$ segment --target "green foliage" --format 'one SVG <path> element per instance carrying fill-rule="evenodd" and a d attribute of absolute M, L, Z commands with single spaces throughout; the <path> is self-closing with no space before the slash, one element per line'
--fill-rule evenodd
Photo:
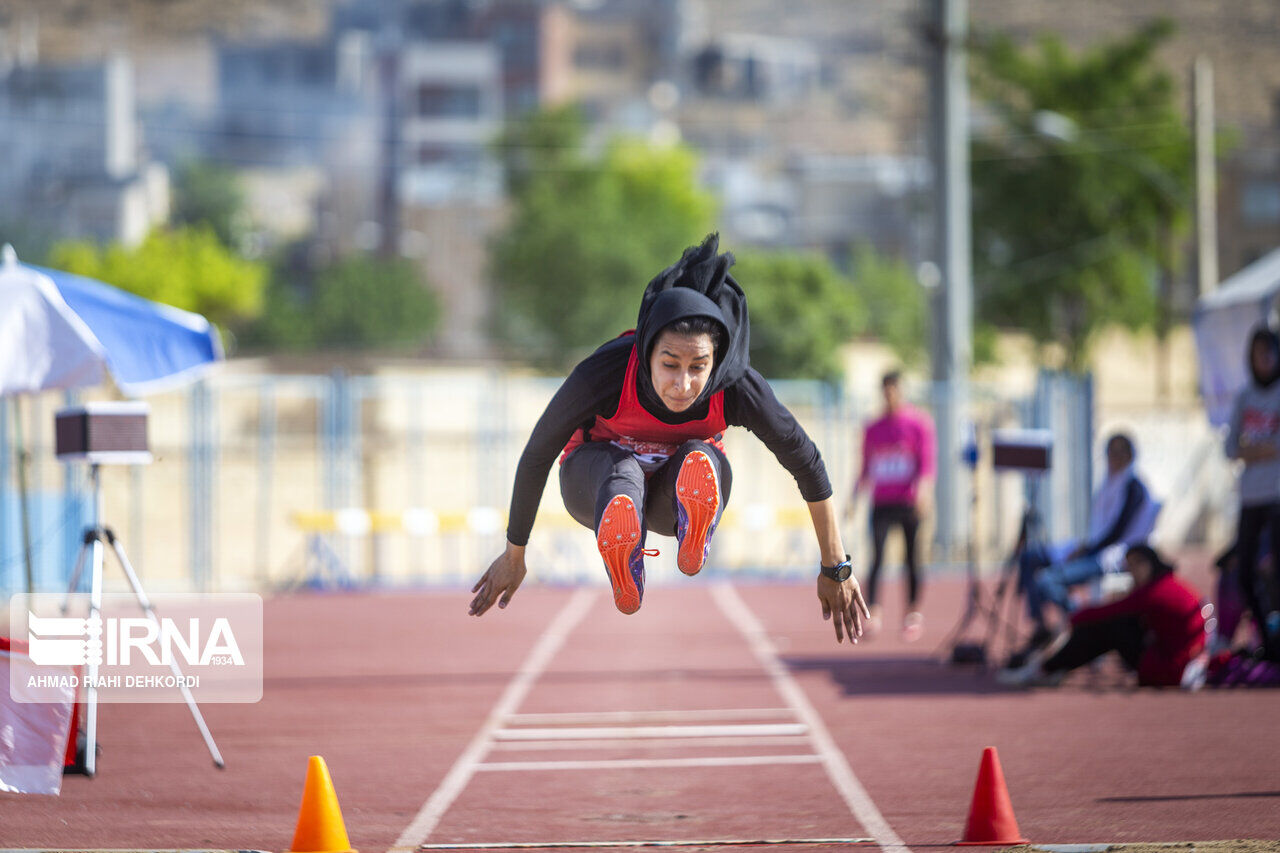
<path fill-rule="evenodd" d="M 907 264 L 903 260 L 881 255 L 868 245 L 861 245 L 853 253 L 853 278 L 857 292 L 867 309 L 867 332 L 891 348 L 903 363 L 914 366 L 926 355 L 929 330 L 928 297 Z"/>
<path fill-rule="evenodd" d="M 392 348 L 427 343 L 439 323 L 440 309 L 436 295 L 427 287 L 417 267 L 411 261 L 362 254 L 348 256 L 316 270 L 283 261 L 276 266 L 268 292 L 267 309 L 260 322 L 245 331 L 244 340 L 248 346 L 287 350 Z"/>
<path fill-rule="evenodd" d="M 733 274 L 746 292 L 751 322 L 751 364 L 767 377 L 785 378 L 800 377 L 836 381 L 842 374 L 840 347 L 866 327 L 867 310 L 853 284 L 820 255 L 791 252 L 747 252 L 739 255 Z"/>
<path fill-rule="evenodd" d="M 230 252 L 207 226 L 153 231 L 137 248 L 127 248 L 117 244 L 103 247 L 90 242 L 70 241 L 55 244 L 49 254 L 49 264 L 55 268 L 97 279 L 148 299 L 199 313 L 217 325 L 231 325 L 255 318 L 262 311 L 266 271 L 265 265 L 244 259 Z"/>
<path fill-rule="evenodd" d="M 1173 30 L 1163 21 L 1076 55 L 1056 37 L 1044 37 L 1034 49 L 1020 49 L 1003 36 L 979 43 L 973 53 L 976 90 L 1002 129 L 973 143 L 973 192 L 976 310 L 981 323 L 1025 329 L 1039 344 L 1060 344 L 1071 369 L 1083 368 L 1091 338 L 1108 324 L 1139 328 L 1157 320 L 1156 281 L 1172 276 L 1179 267 L 1181 239 L 1189 227 L 1192 139 L 1178 108 L 1171 76 L 1159 67 L 1155 53 Z"/>
<path fill-rule="evenodd" d="M 581 148 L 586 132 L 586 122 L 578 107 L 573 104 L 564 104 L 529 113 L 520 120 L 508 124 L 496 143 L 497 155 L 503 162 L 508 192 L 514 199 L 522 196 L 535 182 L 535 176 L 559 173 L 561 178 L 568 178 L 567 172 L 583 170 Z"/>
<path fill-rule="evenodd" d="M 243 245 L 246 231 L 245 202 L 244 192 L 234 171 L 223 166 L 205 161 L 190 161 L 180 166 L 175 175 L 171 221 L 176 225 L 204 225 L 210 227 L 225 246 L 239 251 Z"/>
<path fill-rule="evenodd" d="M 503 338 L 518 347 L 522 358 L 562 367 L 603 341 L 634 325 L 640 296 L 650 278 L 680 256 L 681 251 L 711 229 L 715 203 L 695 182 L 696 159 L 687 148 L 655 147 L 633 141 L 615 140 L 598 156 L 589 156 L 582 151 L 583 124 L 575 110 L 563 108 L 536 114 L 512 127 L 499 145 L 511 171 L 512 218 L 491 247 L 491 274 L 495 281 L 497 319 Z"/>

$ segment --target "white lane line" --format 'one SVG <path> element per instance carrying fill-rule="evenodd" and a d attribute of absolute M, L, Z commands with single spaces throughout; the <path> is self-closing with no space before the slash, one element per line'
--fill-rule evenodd
<path fill-rule="evenodd" d="M 719 736 L 768 736 L 805 734 L 807 727 L 801 723 L 785 724 L 762 724 L 686 726 L 535 728 L 501 729 L 494 732 L 494 739 L 500 741 L 533 741 L 672 738 L 701 738 Z"/>
<path fill-rule="evenodd" d="M 834 838 L 830 837 L 810 838 L 799 837 L 775 839 L 727 839 L 586 841 L 468 843 L 451 843 L 425 844 L 418 847 L 417 851 L 452 850 L 506 850 L 598 848 L 670 848 L 701 847 L 714 848 L 730 846 L 768 846 L 845 845 L 874 842 L 872 838 Z M 391 848 L 391 853 L 397 853 L 405 848 Z M 22 851 L 22 853 L 40 853 L 40 851 Z M 1096 850 L 1102 850 L 1107 845 L 1100 845 Z"/>
<path fill-rule="evenodd" d="M 555 761 L 503 762 L 482 763 L 476 766 L 477 771 L 535 771 L 682 768 L 770 765 L 785 764 L 814 764 L 823 761 L 821 756 L 813 754 L 789 755 L 728 756 L 695 758 Z"/>
<path fill-rule="evenodd" d="M 519 751 L 566 750 L 579 749 L 593 750 L 610 749 L 649 749 L 672 748 L 687 749 L 755 746 L 808 746 L 811 742 L 806 735 L 769 737 L 714 737 L 702 739 L 654 739 L 639 743 L 633 740 L 622 739 L 608 740 L 576 740 L 535 742 L 505 741 L 492 744 L 492 750 Z"/>
<path fill-rule="evenodd" d="M 794 710 L 787 708 L 769 708 L 765 709 L 719 709 L 623 711 L 512 714 L 506 720 L 508 727 L 523 726 L 587 725 L 608 723 L 627 724 L 689 723 L 713 721 L 722 722 L 760 720 L 794 719 Z"/>
<path fill-rule="evenodd" d="M 487 751 L 493 734 L 522 702 L 536 679 L 559 650 L 571 632 L 589 611 L 595 595 L 594 589 L 580 587 L 550 622 L 480 728 L 440 784 L 396 841 L 396 847 L 415 846 L 423 843 L 452 804 L 465 788 Z"/>
<path fill-rule="evenodd" d="M 798 718 L 809 726 L 810 736 L 833 784 L 854 815 L 882 849 L 909 853 L 909 849 L 894 832 L 854 773 L 817 712 L 788 670 L 781 663 L 776 649 L 761 624 L 735 590 L 726 583 L 713 585 L 711 592 L 716 603 L 747 640 L 752 650 L 784 699 L 795 711 Z"/>

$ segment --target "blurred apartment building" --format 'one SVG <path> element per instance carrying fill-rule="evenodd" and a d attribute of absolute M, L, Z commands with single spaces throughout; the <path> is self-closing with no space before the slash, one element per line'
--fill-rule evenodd
<path fill-rule="evenodd" d="M 685 63 L 679 121 L 684 137 L 703 153 L 705 178 L 721 197 L 724 230 L 738 241 L 757 245 L 818 250 L 843 266 L 855 245 L 863 241 L 891 254 L 918 259 L 922 246 L 916 199 L 928 186 L 929 173 L 923 151 L 913 150 L 910 123 L 890 125 L 883 110 L 864 104 L 849 83 L 859 78 L 848 67 L 877 62 L 878 41 L 872 32 L 830 43 L 816 37 L 760 32 L 711 32 L 697 41 Z M 919 72 L 905 67 L 899 70 L 908 81 Z"/>
<path fill-rule="evenodd" d="M 169 213 L 168 169 L 144 155 L 135 106 L 133 65 L 124 57 L 114 57 L 105 61 L 73 64 L 40 64 L 32 51 L 21 57 L 10 54 L 0 65 L 0 144 L 5 154 L 0 160 L 0 231 L 0 241 L 26 238 L 39 244 L 51 239 L 83 238 L 137 245 L 156 224 L 167 221 Z"/>

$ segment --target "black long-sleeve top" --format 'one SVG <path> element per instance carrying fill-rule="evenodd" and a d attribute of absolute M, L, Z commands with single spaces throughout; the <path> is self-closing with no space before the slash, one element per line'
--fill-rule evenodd
<path fill-rule="evenodd" d="M 633 339 L 621 338 L 603 346 L 576 366 L 545 408 L 521 456 L 515 476 L 507 534 L 508 542 L 520 546 L 527 544 L 550 468 L 576 429 L 592 427 L 595 417 L 608 418 L 617 412 Z M 724 388 L 724 413 L 727 425 L 745 427 L 758 437 L 796 480 L 803 499 L 813 503 L 831 497 L 832 491 L 821 453 L 790 412 L 778 400 L 765 379 L 755 369 L 748 369 L 740 380 Z M 677 415 L 669 412 L 654 416 L 671 424 L 704 418 L 709 405 L 705 402 Z"/>

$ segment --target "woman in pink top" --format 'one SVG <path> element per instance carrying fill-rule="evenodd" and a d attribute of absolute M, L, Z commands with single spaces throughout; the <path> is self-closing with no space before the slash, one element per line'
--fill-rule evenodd
<path fill-rule="evenodd" d="M 885 414 L 866 426 L 863 440 L 861 472 L 854 488 L 854 503 L 869 487 L 872 499 L 871 524 L 874 552 L 866 587 L 866 599 L 872 611 L 871 625 L 877 627 L 880 621 L 877 603 L 878 584 L 885 542 L 891 527 L 900 526 L 905 540 L 905 567 L 908 581 L 906 610 L 902 627 L 904 640 L 917 640 L 923 631 L 923 618 L 918 609 L 921 581 L 916 555 L 916 538 L 920 520 L 929 513 L 936 462 L 936 443 L 933 423 L 929 415 L 902 402 L 899 372 L 891 371 L 881 379 Z"/>

